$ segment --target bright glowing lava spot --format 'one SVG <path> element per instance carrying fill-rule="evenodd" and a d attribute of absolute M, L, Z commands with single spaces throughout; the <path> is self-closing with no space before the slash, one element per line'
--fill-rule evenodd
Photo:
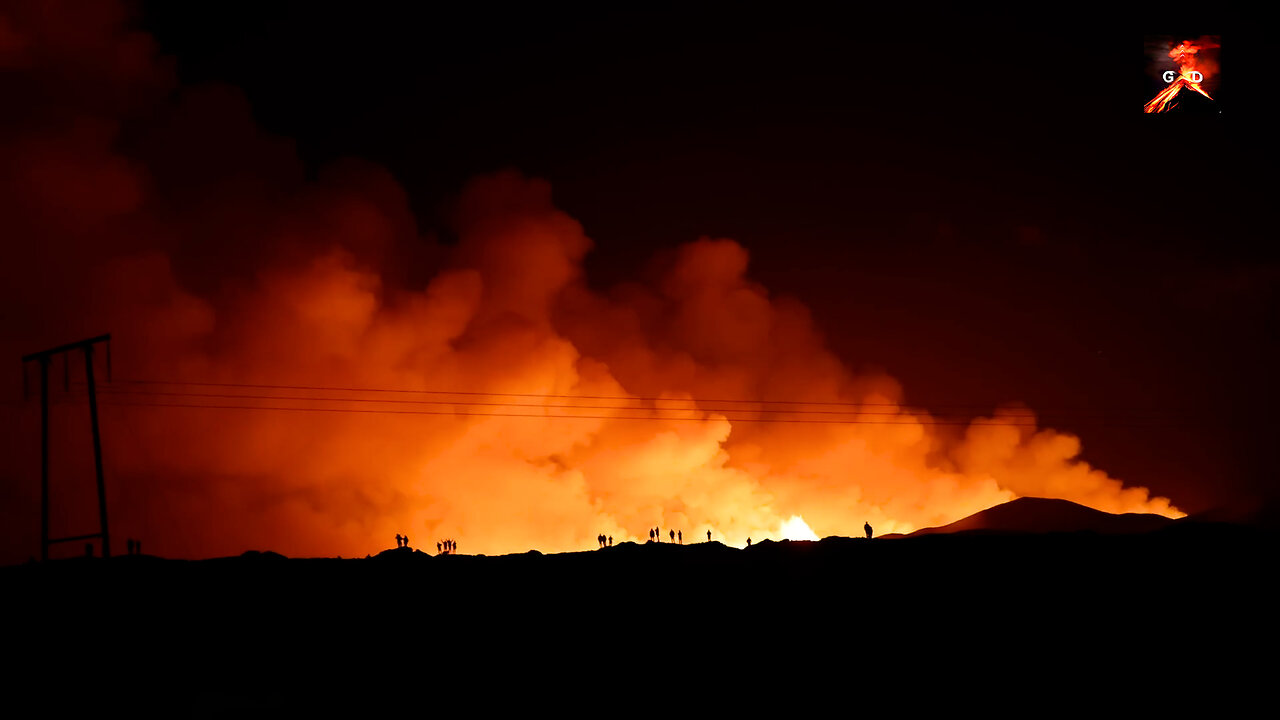
<path fill-rule="evenodd" d="M 782 523 L 779 532 L 782 539 L 795 540 L 803 540 L 816 541 L 820 539 L 801 517 L 797 515 L 793 515 L 787 520 Z"/>

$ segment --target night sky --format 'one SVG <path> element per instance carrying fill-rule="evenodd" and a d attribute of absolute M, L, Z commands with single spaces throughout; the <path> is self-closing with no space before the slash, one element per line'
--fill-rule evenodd
<path fill-rule="evenodd" d="M 750 252 L 749 276 L 775 295 L 795 297 L 809 307 L 830 348 L 855 371 L 887 371 L 901 382 L 908 402 L 935 410 L 1025 402 L 1050 426 L 1079 435 L 1085 460 L 1128 484 L 1144 486 L 1192 513 L 1273 493 L 1277 349 L 1276 284 L 1280 274 L 1272 224 L 1274 132 L 1264 133 L 1251 26 L 1241 15 L 1165 8 L 1126 12 L 1067 6 L 1035 15 L 992 16 L 965 7 L 862 10 L 851 16 L 795 6 L 768 12 L 729 5 L 503 9 L 402 3 L 235 2 L 141 3 L 131 24 L 152 35 L 182 88 L 242 94 L 259 128 L 297 156 L 309 180 L 351 157 L 384 167 L 399 184 L 422 236 L 447 247 L 457 241 L 450 223 L 461 187 L 476 175 L 507 169 L 549 181 L 555 205 L 580 222 L 595 245 L 585 259 L 587 283 L 600 291 L 653 271 L 680 245 L 702 237 L 734 239 Z M 1137 110 L 1151 84 L 1138 49 L 1143 33 L 1223 36 L 1218 116 L 1145 116 Z M 124 129 L 117 145 L 157 161 L 149 139 L 165 131 L 145 121 Z"/>

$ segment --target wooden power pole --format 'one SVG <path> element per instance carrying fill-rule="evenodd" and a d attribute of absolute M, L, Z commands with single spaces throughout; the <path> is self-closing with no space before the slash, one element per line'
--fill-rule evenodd
<path fill-rule="evenodd" d="M 96 538 L 101 539 L 103 557 L 110 557 L 110 543 L 101 446 L 96 397 L 96 388 L 93 364 L 94 344 L 107 343 L 107 373 L 110 380 L 110 335 L 106 334 L 23 356 L 23 364 L 34 361 L 40 364 L 41 423 L 41 559 L 47 562 L 49 546 L 56 543 L 78 541 Z M 48 375 L 53 356 L 81 350 L 84 356 L 92 433 L 100 523 L 100 532 L 62 538 L 49 538 L 50 503 L 49 482 L 49 408 Z"/>

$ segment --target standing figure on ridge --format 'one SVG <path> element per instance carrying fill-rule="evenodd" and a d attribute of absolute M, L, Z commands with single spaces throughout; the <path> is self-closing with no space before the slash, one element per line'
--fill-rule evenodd
<path fill-rule="evenodd" d="M 873 537 L 873 530 L 871 525 L 867 522 L 868 523 L 864 523 L 864 529 L 866 537 L 869 539 Z"/>

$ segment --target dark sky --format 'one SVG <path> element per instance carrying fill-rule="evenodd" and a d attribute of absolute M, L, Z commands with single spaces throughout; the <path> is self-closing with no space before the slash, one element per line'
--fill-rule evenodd
<path fill-rule="evenodd" d="M 793 6 L 768 12 L 724 6 L 645 5 L 642 10 L 455 7 L 420 4 L 201 2 L 142 4 L 141 24 L 175 60 L 183 84 L 227 83 L 243 90 L 263 128 L 291 139 L 311 170 L 350 155 L 381 163 L 405 187 L 423 230 L 439 230 L 453 194 L 473 174 L 510 167 L 550 180 L 557 204 L 582 223 L 597 245 L 587 261 L 590 281 L 604 287 L 631 275 L 659 251 L 702 236 L 733 237 L 752 251 L 752 275 L 776 293 L 795 295 L 810 305 L 836 351 L 855 367 L 882 367 L 903 381 L 909 401 L 929 405 L 1023 401 L 1084 438 L 1086 460 L 1194 511 L 1270 487 L 1276 360 L 1275 283 L 1280 274 L 1267 215 L 1275 184 L 1264 181 L 1275 139 L 1264 136 L 1248 17 L 1171 7 L 1122 13 L 1073 5 L 1005 18 L 958 6 L 942 11 L 919 6 L 846 15 Z M 1222 34 L 1221 116 L 1145 116 L 1137 111 L 1149 84 L 1139 47 L 1143 34 Z M 1092 427 L 1079 408 L 1177 425 L 1163 430 Z"/>

